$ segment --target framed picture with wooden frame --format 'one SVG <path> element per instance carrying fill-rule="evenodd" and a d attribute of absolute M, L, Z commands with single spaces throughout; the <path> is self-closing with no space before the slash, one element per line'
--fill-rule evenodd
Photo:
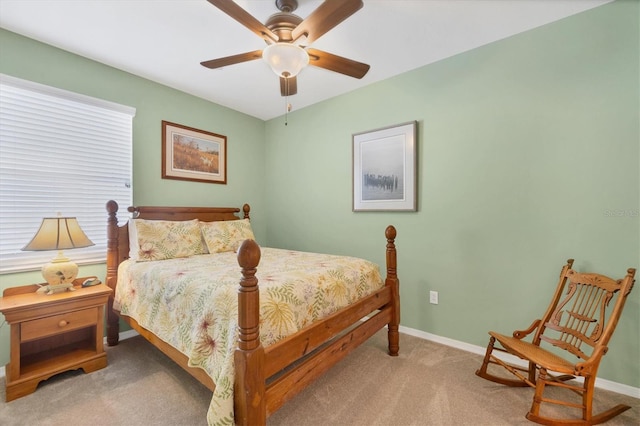
<path fill-rule="evenodd" d="M 226 151 L 227 140 L 226 136 L 173 123 L 162 120 L 162 178 L 212 183 L 227 184 L 227 158 Z"/>
<path fill-rule="evenodd" d="M 417 133 L 417 122 L 413 121 L 371 131 L 353 134 L 353 211 L 417 211 Z"/>

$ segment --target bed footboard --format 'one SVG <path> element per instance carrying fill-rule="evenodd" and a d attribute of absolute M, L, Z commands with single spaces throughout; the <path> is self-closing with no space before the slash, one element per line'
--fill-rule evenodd
<path fill-rule="evenodd" d="M 244 241 L 238 251 L 238 261 L 242 269 L 242 277 L 238 292 L 238 322 L 239 332 L 238 345 L 234 354 L 235 368 L 234 407 L 235 423 L 239 425 L 264 425 L 268 416 L 314 381 L 361 344 L 386 325 L 388 329 L 388 351 L 390 356 L 397 356 L 399 352 L 399 324 L 400 318 L 399 281 L 396 270 L 397 258 L 395 243 L 396 229 L 391 225 L 386 228 L 386 273 L 385 286 L 376 292 L 274 345 L 264 348 L 260 342 L 258 281 L 255 276 L 260 257 L 260 249 L 256 242 L 251 240 Z"/>

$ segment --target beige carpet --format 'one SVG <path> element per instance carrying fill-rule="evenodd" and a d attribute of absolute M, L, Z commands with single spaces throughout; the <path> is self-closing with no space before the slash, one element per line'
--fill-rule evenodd
<path fill-rule="evenodd" d="M 482 361 L 480 356 L 410 336 L 401 334 L 401 355 L 395 359 L 386 355 L 385 333 L 380 332 L 268 419 L 268 425 L 314 426 L 345 425 L 532 425 L 524 417 L 530 405 L 533 390 L 528 388 L 510 388 L 480 379 L 473 374 Z M 121 342 L 118 346 L 108 348 L 108 367 L 88 375 L 78 371 L 61 374 L 41 384 L 35 393 L 8 403 L 4 403 L 4 380 L 0 381 L 0 425 L 204 425 L 211 393 L 139 336 Z M 611 421 L 607 425 L 640 425 L 640 400 L 606 391 L 596 390 L 595 408 L 599 410 L 622 402 L 633 408 Z"/>

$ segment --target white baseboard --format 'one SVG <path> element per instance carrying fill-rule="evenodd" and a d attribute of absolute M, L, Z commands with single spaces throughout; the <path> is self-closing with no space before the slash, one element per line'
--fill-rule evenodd
<path fill-rule="evenodd" d="M 406 327 L 400 325 L 399 331 L 406 334 L 452 347 L 465 351 L 484 356 L 486 352 L 486 347 L 482 347 L 444 337 L 439 336 L 419 330 Z M 635 387 L 599 378 L 596 378 L 595 387 L 640 399 L 640 388 Z M 517 357 L 507 354 L 499 354 L 500 358 L 510 363 L 527 368 L 527 363 L 523 360 Z"/>
<path fill-rule="evenodd" d="M 399 331 L 409 335 L 438 343 L 482 356 L 484 356 L 487 347 L 482 347 L 425 332 L 407 327 L 400 326 Z M 596 378 L 595 387 L 640 399 L 640 388 L 638 388 L 604 379 Z M 526 367 L 528 365 L 522 359 L 506 354 L 502 355 L 505 361 Z M 139 335 L 137 331 L 132 329 L 119 333 L 119 339 L 124 340 Z M 0 367 L 0 378 L 5 377 L 5 366 Z"/>

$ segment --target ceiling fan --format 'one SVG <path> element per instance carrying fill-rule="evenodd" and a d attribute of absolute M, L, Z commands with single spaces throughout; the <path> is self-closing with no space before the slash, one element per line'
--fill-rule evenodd
<path fill-rule="evenodd" d="M 305 19 L 293 14 L 298 5 L 297 0 L 275 0 L 276 7 L 281 11 L 270 16 L 264 25 L 232 0 L 207 0 L 213 5 L 265 40 L 268 45 L 264 50 L 258 50 L 201 62 L 203 66 L 213 69 L 262 58 L 268 63 L 280 79 L 280 88 L 282 97 L 297 94 L 297 81 L 296 76 L 305 65 L 312 65 L 359 79 L 369 71 L 369 65 L 319 50 L 306 47 L 360 9 L 363 5 L 362 0 L 326 0 Z"/>

